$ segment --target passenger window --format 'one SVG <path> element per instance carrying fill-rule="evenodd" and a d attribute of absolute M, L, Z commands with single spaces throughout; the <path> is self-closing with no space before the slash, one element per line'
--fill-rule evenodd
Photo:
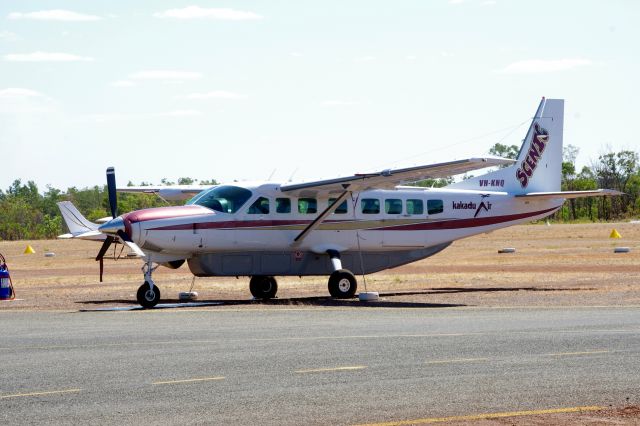
<path fill-rule="evenodd" d="M 287 198 L 276 198 L 276 213 L 291 213 L 291 199 Z"/>
<path fill-rule="evenodd" d="M 443 212 L 443 201 L 441 200 L 428 200 L 427 203 L 427 207 L 428 213 L 429 215 L 441 213 Z"/>
<path fill-rule="evenodd" d="M 423 201 L 419 199 L 408 199 L 406 202 L 406 208 L 407 214 L 412 215 L 421 215 L 425 212 L 424 211 Z"/>
<path fill-rule="evenodd" d="M 361 210 L 363 214 L 379 214 L 380 212 L 380 200 L 376 199 L 368 199 L 366 198 L 361 200 Z"/>
<path fill-rule="evenodd" d="M 298 198 L 298 212 L 302 214 L 313 214 L 317 213 L 317 200 L 314 198 Z"/>
<path fill-rule="evenodd" d="M 385 213 L 390 214 L 402 214 L 402 200 L 398 199 L 386 199 L 385 202 Z"/>
<path fill-rule="evenodd" d="M 335 209 L 334 213 L 337 214 L 346 214 L 348 211 L 347 201 L 345 200 Z M 337 198 L 329 198 L 328 202 L 330 206 L 336 199 Z"/>
<path fill-rule="evenodd" d="M 248 214 L 269 214 L 269 201 L 267 198 L 263 197 L 259 197 L 249 208 L 248 210 Z"/>

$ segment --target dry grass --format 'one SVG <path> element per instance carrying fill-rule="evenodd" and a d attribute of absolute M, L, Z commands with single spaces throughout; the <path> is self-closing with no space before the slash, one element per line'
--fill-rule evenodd
<path fill-rule="evenodd" d="M 366 277 L 368 290 L 379 291 L 389 306 L 437 306 L 443 304 L 482 306 L 605 305 L 640 305 L 640 224 L 620 223 L 619 224 L 531 225 L 517 226 L 456 242 L 446 250 L 428 259 Z M 127 259 L 105 262 L 105 283 L 98 283 L 98 265 L 94 259 L 100 244 L 86 241 L 48 240 L 37 241 L 0 242 L 0 251 L 7 259 L 19 301 L 0 303 L 0 309 L 67 309 L 90 308 L 102 304 L 135 303 L 135 292 L 142 281 L 141 260 Z M 321 306 L 331 302 L 324 299 L 327 294 L 326 277 L 279 278 L 279 301 L 274 306 L 294 304 Z M 250 299 L 247 278 L 197 278 L 194 290 L 199 292 L 201 300 L 227 300 L 242 303 Z M 162 291 L 163 299 L 176 299 L 178 292 L 189 290 L 193 277 L 184 265 L 178 271 L 159 267 L 154 276 Z M 614 254 L 612 249 L 617 246 L 630 246 L 631 253 Z M 514 246 L 518 251 L 513 254 L 498 254 L 498 249 Z M 610 239 L 609 234 L 614 227 L 621 233 L 623 239 Z M 32 255 L 22 254 L 28 243 L 37 251 Z M 44 257 L 44 251 L 53 251 L 57 255 L 52 258 Z M 247 307 L 264 306 L 257 303 L 242 305 Z M 359 278 L 360 290 L 364 289 L 363 279 Z"/>

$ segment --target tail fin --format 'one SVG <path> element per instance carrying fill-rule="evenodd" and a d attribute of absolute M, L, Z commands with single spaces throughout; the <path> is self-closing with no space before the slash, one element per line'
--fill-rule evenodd
<path fill-rule="evenodd" d="M 564 99 L 548 99 L 542 98 L 519 152 L 516 163 L 512 166 L 450 185 L 448 188 L 504 191 L 516 194 L 535 192 L 551 192 L 560 190 L 563 144 Z"/>
<path fill-rule="evenodd" d="M 98 231 L 98 225 L 86 219 L 70 201 L 63 201 L 57 203 L 67 227 L 69 228 L 70 234 L 61 235 L 57 238 L 77 238 L 95 240 L 103 240 L 107 237 Z"/>

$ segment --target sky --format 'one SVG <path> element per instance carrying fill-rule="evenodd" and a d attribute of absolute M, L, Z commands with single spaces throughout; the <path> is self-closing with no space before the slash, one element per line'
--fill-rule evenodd
<path fill-rule="evenodd" d="M 634 126 L 640 112 L 640 24 L 640 2 L 631 0 L 571 1 L 462 0 L 290 0 L 254 1 L 232 0 L 77 1 L 57 0 L 40 1 L 2 0 L 0 4 L 0 189 L 6 189 L 15 179 L 34 180 L 43 192 L 47 185 L 62 189 L 105 184 L 105 168 L 115 166 L 118 184 L 169 181 L 184 177 L 200 179 L 301 181 L 329 178 L 363 172 L 461 159 L 486 154 L 495 143 L 520 144 L 541 97 L 565 99 L 565 143 L 580 148 L 577 164 L 588 164 L 607 150 L 640 149 Z"/>

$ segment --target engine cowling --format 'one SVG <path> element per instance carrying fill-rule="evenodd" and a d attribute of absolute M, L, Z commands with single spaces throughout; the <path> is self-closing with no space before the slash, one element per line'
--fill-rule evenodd
<path fill-rule="evenodd" d="M 186 259 L 179 259 L 181 260 L 176 260 L 168 262 L 163 263 L 160 265 L 167 267 L 171 269 L 177 269 L 181 267 L 184 264 L 185 260 Z"/>

